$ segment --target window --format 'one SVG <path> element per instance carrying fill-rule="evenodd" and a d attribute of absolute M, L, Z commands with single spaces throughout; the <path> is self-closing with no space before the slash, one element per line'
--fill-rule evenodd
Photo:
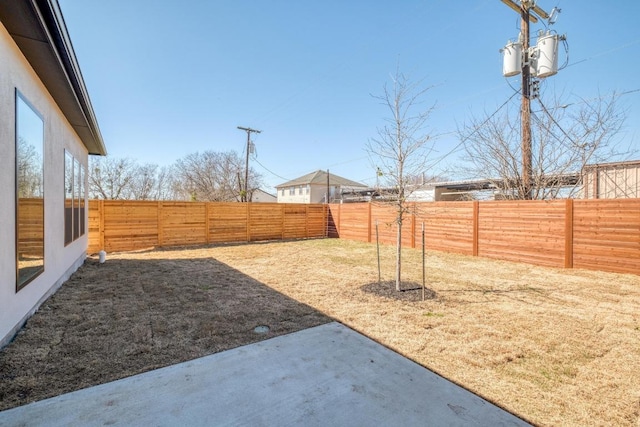
<path fill-rule="evenodd" d="M 309 195 L 310 193 L 310 185 L 307 185 L 306 188 L 306 194 Z"/>
<path fill-rule="evenodd" d="M 289 195 L 292 196 L 290 195 L 295 195 L 295 186 L 293 186 L 289 188 Z"/>
<path fill-rule="evenodd" d="M 281 191 L 281 195 L 284 196 L 285 195 L 285 191 L 284 187 Z"/>
<path fill-rule="evenodd" d="M 65 245 L 67 245 L 86 233 L 85 215 L 86 197 L 85 187 L 86 169 L 70 152 L 65 150 L 65 170 L 64 177 L 65 185 L 64 218 L 64 237 Z"/>
<path fill-rule="evenodd" d="M 64 244 L 67 245 L 73 241 L 73 230 L 72 226 L 73 222 L 73 187 L 74 189 L 73 180 L 73 169 L 74 161 L 73 156 L 69 152 L 65 150 L 65 189 L 64 212 Z"/>
<path fill-rule="evenodd" d="M 298 189 L 298 194 L 301 195 L 303 194 L 303 186 L 299 186 Z"/>
<path fill-rule="evenodd" d="M 42 117 L 23 97 L 16 89 L 15 119 L 16 123 L 16 229 L 16 291 L 20 290 L 36 277 L 44 271 L 44 150 L 44 122 Z"/>

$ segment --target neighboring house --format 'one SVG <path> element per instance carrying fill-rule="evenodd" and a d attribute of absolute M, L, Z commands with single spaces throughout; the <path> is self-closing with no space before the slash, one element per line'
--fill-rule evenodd
<path fill-rule="evenodd" d="M 87 245 L 87 168 L 88 154 L 106 155 L 106 151 L 57 0 L 0 1 L 0 204 L 1 208 L 0 225 L 0 347 L 6 345 L 28 318 L 85 260 Z"/>
<path fill-rule="evenodd" d="M 260 189 L 254 189 L 249 192 L 249 202 L 254 203 L 276 203 L 277 201 L 276 196 L 265 191 Z M 241 202 L 241 195 L 237 195 L 232 198 L 233 199 L 227 200 L 233 202 Z"/>
<path fill-rule="evenodd" d="M 250 201 L 254 203 L 276 203 L 277 201 L 277 197 L 260 189 L 257 189 L 252 192 Z"/>
<path fill-rule="evenodd" d="M 640 160 L 631 161 L 607 163 L 588 165 L 584 167 L 582 179 L 583 183 L 583 192 L 582 197 L 586 199 L 636 198 L 640 198 Z"/>
<path fill-rule="evenodd" d="M 323 171 L 319 170 L 276 186 L 278 203 L 326 203 L 328 194 L 328 200 L 332 203 L 342 201 L 342 192 L 349 192 L 368 189 L 366 185 Z"/>

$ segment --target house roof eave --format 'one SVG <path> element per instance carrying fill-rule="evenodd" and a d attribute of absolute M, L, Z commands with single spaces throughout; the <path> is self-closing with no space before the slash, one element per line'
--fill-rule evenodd
<path fill-rule="evenodd" d="M 57 0 L 27 0 L 25 1 L 8 1 L 0 2 L 0 20 L 47 89 L 87 149 L 89 154 L 106 155 L 107 152 L 83 78 Z"/>

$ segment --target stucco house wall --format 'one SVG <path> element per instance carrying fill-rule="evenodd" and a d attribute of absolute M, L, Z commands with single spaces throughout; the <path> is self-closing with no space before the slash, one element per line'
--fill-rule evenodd
<path fill-rule="evenodd" d="M 288 187 L 282 187 L 278 189 L 277 203 L 305 203 L 309 204 L 326 203 L 325 196 L 326 198 L 326 185 L 310 184 L 305 185 Z M 339 199 L 338 187 L 334 186 L 330 186 L 330 197 L 333 201 L 337 196 Z M 293 188 L 295 194 L 290 194 L 290 188 Z M 300 193 L 300 188 L 302 188 L 302 193 Z"/>
<path fill-rule="evenodd" d="M 0 234 L 2 241 L 0 245 L 0 348 L 7 344 L 28 318 L 40 305 L 49 296 L 82 264 L 86 256 L 87 232 L 66 246 L 64 240 L 65 150 L 71 153 L 82 165 L 87 166 L 88 149 L 76 132 L 52 95 L 12 37 L 4 23 L 0 21 L 0 205 L 2 209 L 0 217 Z M 16 108 L 17 90 L 43 118 L 44 145 L 43 154 L 44 178 L 44 271 L 19 291 L 16 285 Z M 87 220 L 85 211 L 85 225 Z"/>
<path fill-rule="evenodd" d="M 311 203 L 311 191 L 308 184 L 303 185 L 296 185 L 289 187 L 283 187 L 277 189 L 277 203 Z"/>

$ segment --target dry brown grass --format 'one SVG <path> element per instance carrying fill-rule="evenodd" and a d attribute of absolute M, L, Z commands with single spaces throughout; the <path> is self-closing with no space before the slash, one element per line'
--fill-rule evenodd
<path fill-rule="evenodd" d="M 331 320 L 316 310 L 281 294 L 217 260 L 206 250 L 147 251 L 111 255 L 109 261 L 101 266 L 94 260 L 88 260 L 57 293 L 52 296 L 28 322 L 10 345 L 0 352 L 0 410 L 128 376 L 247 344 L 253 342 L 325 323 Z M 270 328 L 269 334 L 256 334 L 254 328 L 267 324 Z"/>
<path fill-rule="evenodd" d="M 253 326 L 263 322 L 272 327 L 273 334 L 284 333 L 327 321 L 328 315 L 534 423 L 542 425 L 640 425 L 640 277 L 588 271 L 552 269 L 435 252 L 427 253 L 427 286 L 433 293 L 421 302 L 419 290 L 399 293 L 377 285 L 375 246 L 341 240 L 310 240 L 293 242 L 175 249 L 133 253 L 111 254 L 103 267 L 90 262 L 42 308 L 0 358 L 0 408 L 24 403 L 26 399 L 14 397 L 12 386 L 26 369 L 34 373 L 23 381 L 36 393 L 50 376 L 65 383 L 66 391 L 261 339 L 251 332 Z M 408 288 L 421 282 L 421 251 L 405 250 L 404 270 Z M 383 280 L 393 277 L 394 247 L 382 247 Z M 106 356 L 117 358 L 106 365 L 111 373 L 85 378 Z M 83 356 L 85 346 L 92 348 L 93 355 Z M 48 330 L 49 336 L 33 331 L 41 328 Z M 125 319 L 112 324 L 109 319 Z"/>

